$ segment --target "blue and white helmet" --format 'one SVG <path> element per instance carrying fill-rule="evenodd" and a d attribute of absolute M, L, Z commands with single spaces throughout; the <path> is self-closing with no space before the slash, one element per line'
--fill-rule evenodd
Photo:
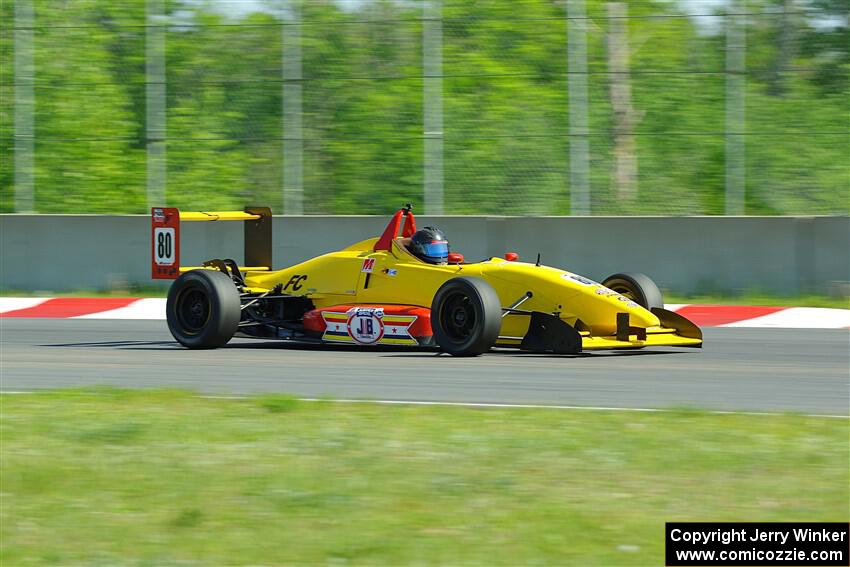
<path fill-rule="evenodd" d="M 408 246 L 411 253 L 426 262 L 432 264 L 445 264 L 448 262 L 449 244 L 444 234 L 438 228 L 432 227 L 426 227 L 415 232 L 411 239 L 411 244 Z"/>

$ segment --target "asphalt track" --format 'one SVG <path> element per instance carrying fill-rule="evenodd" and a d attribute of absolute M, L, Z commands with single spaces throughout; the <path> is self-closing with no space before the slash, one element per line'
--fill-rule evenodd
<path fill-rule="evenodd" d="M 121 387 L 176 387 L 208 394 L 246 394 L 276 391 L 300 396 L 392 400 L 561 405 L 624 408 L 696 408 L 716 410 L 768 412 L 781 411 L 847 416 L 850 412 L 850 334 L 845 330 L 706 328 L 704 349 L 655 348 L 637 351 L 597 352 L 575 356 L 548 356 L 504 350 L 469 359 L 399 348 L 307 347 L 277 342 L 234 340 L 227 347 L 212 351 L 189 351 L 174 343 L 163 321 L 55 319 L 0 319 L 0 389 L 7 392 L 104 384 Z"/>

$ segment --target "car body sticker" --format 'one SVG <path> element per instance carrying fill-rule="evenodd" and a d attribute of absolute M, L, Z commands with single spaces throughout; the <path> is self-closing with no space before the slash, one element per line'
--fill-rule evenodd
<path fill-rule="evenodd" d="M 576 282 L 583 285 L 591 286 L 596 285 L 601 285 L 596 282 L 580 275 L 567 272 L 561 275 L 561 279 L 568 279 Z"/>
<path fill-rule="evenodd" d="M 328 341 L 346 342 L 362 345 L 387 344 L 410 345 L 418 345 L 418 341 L 410 335 L 410 328 L 417 319 L 416 315 L 385 315 L 383 308 L 362 308 L 354 307 L 345 312 L 337 312 L 323 311 L 322 316 L 325 322 L 325 329 L 322 338 Z"/>

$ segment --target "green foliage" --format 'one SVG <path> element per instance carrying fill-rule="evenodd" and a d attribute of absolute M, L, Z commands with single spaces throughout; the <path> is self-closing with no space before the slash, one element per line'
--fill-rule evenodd
<path fill-rule="evenodd" d="M 566 15 L 563 3 L 544 0 L 442 0 L 445 210 L 465 214 L 568 214 L 570 210 L 570 153 Z M 422 7 L 414 2 L 317 0 L 301 3 L 304 203 L 306 213 L 386 213 L 406 201 L 423 202 L 423 120 Z M 612 182 L 614 128 L 607 57 L 607 2 L 587 0 L 592 213 L 597 214 L 723 214 L 725 178 L 725 41 L 722 17 L 658 17 L 682 13 L 687 4 L 644 0 L 628 3 L 632 101 L 637 114 L 638 202 L 621 203 Z M 35 1 L 35 209 L 50 213 L 143 213 L 146 209 L 145 50 L 144 1 Z M 282 119 L 282 51 L 283 21 L 274 1 L 255 13 L 227 13 L 225 2 L 167 1 L 167 204 L 190 209 L 225 209 L 263 203 L 282 213 L 283 140 L 292 134 Z M 846 0 L 798 1 L 787 15 L 782 0 L 754 0 L 748 3 L 745 142 L 747 214 L 847 214 L 850 210 L 850 28 L 846 21 Z M 0 4 L 0 213 L 13 211 L 14 162 L 14 1 Z"/>
<path fill-rule="evenodd" d="M 10 2 L 0 2 L 0 213 L 12 212 L 14 206 L 13 201 L 14 168 L 13 159 L 14 134 L 13 77 L 13 36 L 12 23 L 14 19 L 14 5 Z"/>
<path fill-rule="evenodd" d="M 121 26 L 144 22 L 143 5 L 119 7 L 100 2 L 45 3 L 35 2 L 36 25 L 34 59 L 36 78 L 35 101 L 35 170 L 36 211 L 47 213 L 78 212 L 138 212 L 145 207 L 145 159 L 143 137 L 143 106 L 136 80 L 143 77 L 144 32 L 138 28 L 127 29 Z"/>

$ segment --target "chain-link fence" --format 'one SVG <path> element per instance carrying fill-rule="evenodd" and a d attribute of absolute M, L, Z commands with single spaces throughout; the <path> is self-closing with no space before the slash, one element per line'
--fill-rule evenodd
<path fill-rule="evenodd" d="M 281 213 L 384 213 L 412 200 L 420 212 L 455 214 L 847 214 L 850 207 L 850 37 L 847 0 L 702 0 L 617 2 L 561 0 L 335 0 L 143 0 L 101 1 L 15 0 L 2 3 L 0 115 L 0 212 L 142 213 L 153 204 L 210 210 L 265 203 Z"/>

